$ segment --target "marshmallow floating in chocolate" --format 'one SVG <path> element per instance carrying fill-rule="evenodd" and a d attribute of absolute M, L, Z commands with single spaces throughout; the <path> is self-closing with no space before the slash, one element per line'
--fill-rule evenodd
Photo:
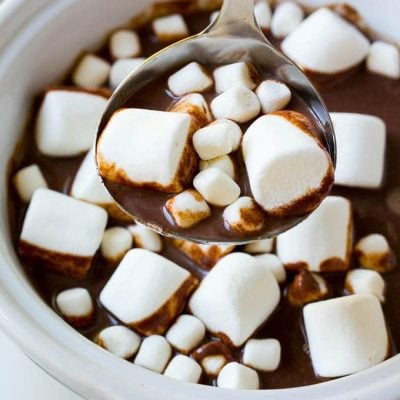
<path fill-rule="evenodd" d="M 290 34 L 286 38 L 281 45 L 282 51 L 298 65 L 305 70 L 325 74 L 336 74 L 347 70 L 359 64 L 366 58 L 369 48 L 369 42 L 365 36 L 354 26 L 342 18 L 334 12 L 327 8 L 320 8 L 308 17 Z"/>
<path fill-rule="evenodd" d="M 109 263 L 114 265 L 120 262 L 129 249 L 133 246 L 133 238 L 131 233 L 128 229 L 121 227 L 114 227 L 107 229 L 104 233 L 101 245 L 101 253 L 104 259 Z"/>
<path fill-rule="evenodd" d="M 202 369 L 196 361 L 189 357 L 184 355 L 176 355 L 170 362 L 165 370 L 164 375 L 177 380 L 193 383 L 197 383 L 200 379 L 202 373 Z"/>
<path fill-rule="evenodd" d="M 287 293 L 287 297 L 289 301 L 292 305 L 301 307 L 308 303 L 321 300 L 327 298 L 329 294 L 329 289 L 327 283 L 323 277 L 315 273 L 311 273 L 307 271 L 302 271 L 297 274 L 293 281 L 288 288 Z"/>
<path fill-rule="evenodd" d="M 244 390 L 259 389 L 259 378 L 257 372 L 251 368 L 243 365 L 236 362 L 230 362 L 223 367 L 218 376 L 217 381 L 217 386 L 222 388 L 231 389 L 240 389 Z"/>
<path fill-rule="evenodd" d="M 202 171 L 208 168 L 216 168 L 220 169 L 227 174 L 230 178 L 234 179 L 235 177 L 235 167 L 234 163 L 229 155 L 222 155 L 224 156 L 217 157 L 213 159 L 207 160 L 201 160 L 199 164 L 199 170 Z"/>
<path fill-rule="evenodd" d="M 218 67 L 214 70 L 215 89 L 217 93 L 221 93 L 233 88 L 237 86 L 241 86 L 249 89 L 253 89 L 257 86 L 259 79 L 259 73 L 252 64 L 243 62 L 237 62 L 239 63 L 230 64 Z"/>
<path fill-rule="evenodd" d="M 275 339 L 250 339 L 246 344 L 244 348 L 243 355 L 243 363 L 248 366 L 257 370 L 264 371 L 273 371 L 277 369 L 280 363 L 281 357 L 281 346 L 279 341 Z"/>
<path fill-rule="evenodd" d="M 179 40 L 184 38 L 190 35 L 189 30 L 183 17 L 179 14 L 174 14 L 170 15 L 164 16 L 154 19 L 152 24 L 153 30 L 157 37 L 160 42 L 171 42 Z"/>
<path fill-rule="evenodd" d="M 330 113 L 335 132 L 337 148 L 337 163 L 335 173 L 335 184 L 353 187 L 370 188 L 370 189 L 379 188 L 382 184 L 384 173 L 386 138 L 386 127 L 384 121 L 376 116 L 352 113 Z"/>
<path fill-rule="evenodd" d="M 38 165 L 34 164 L 23 168 L 18 171 L 13 178 L 13 183 L 16 190 L 18 194 L 22 201 L 26 202 L 30 201 L 35 191 L 40 188 L 47 188 L 47 183 Z"/>
<path fill-rule="evenodd" d="M 98 88 L 105 84 L 109 76 L 110 71 L 111 67 L 109 63 L 105 60 L 97 56 L 90 54 L 86 54 L 81 60 L 75 69 L 72 76 L 72 80 L 75 85 L 88 88 Z"/>
<path fill-rule="evenodd" d="M 307 117 L 295 111 L 280 111 L 259 118 L 248 128 L 243 137 L 242 147 L 251 189 L 256 202 L 266 211 L 272 214 L 283 216 L 290 215 L 300 215 L 311 211 L 316 208 L 328 193 L 333 183 L 333 167 L 332 162 L 327 152 L 313 135 L 311 128 L 311 123 Z"/>
<path fill-rule="evenodd" d="M 354 294 L 370 294 L 375 296 L 382 302 L 384 301 L 385 283 L 382 277 L 378 272 L 370 270 L 360 269 L 355 269 L 348 272 L 346 276 L 345 286 L 348 292 Z"/>
<path fill-rule="evenodd" d="M 187 271 L 168 259 L 144 249 L 133 249 L 127 253 L 105 286 L 100 295 L 100 300 L 103 305 L 107 309 L 121 321 L 144 335 L 157 334 L 163 334 L 185 305 L 187 299 L 197 283 L 197 279 Z"/>
<path fill-rule="evenodd" d="M 140 55 L 141 51 L 141 46 L 140 39 L 137 33 L 130 30 L 123 29 L 115 32 L 111 35 L 110 42 L 110 52 L 113 58 L 118 59 L 122 59 L 136 57 Z"/>
<path fill-rule="evenodd" d="M 368 71 L 375 73 L 394 79 L 400 79 L 400 52 L 398 47 L 392 44 L 379 41 L 375 41 L 370 47 L 366 63 Z"/>
<path fill-rule="evenodd" d="M 73 289 L 68 289 L 61 292 L 56 296 L 56 303 L 57 307 L 63 316 L 70 324 L 78 327 L 87 325 L 92 319 L 94 312 L 93 301 L 87 289 L 83 288 L 71 288 Z"/>
<path fill-rule="evenodd" d="M 307 219 L 288 231 L 278 236 L 277 241 L 277 254 L 287 269 L 317 271 L 339 271 L 348 269 L 350 265 L 350 261 L 352 246 L 352 211 L 350 201 L 342 197 L 336 196 L 328 196 L 312 214 Z"/>
<path fill-rule="evenodd" d="M 49 267 L 67 275 L 78 278 L 85 277 L 89 270 L 94 256 L 100 245 L 107 220 L 107 214 L 103 209 L 91 204 L 86 203 L 60 193 L 46 189 L 37 189 L 34 194 L 25 217 L 19 243 L 19 252 L 22 257 L 37 265 Z"/>
<path fill-rule="evenodd" d="M 75 156 L 89 150 L 92 146 L 96 134 L 98 123 L 107 103 L 107 99 L 101 95 L 93 92 L 64 88 L 66 89 L 54 89 L 47 91 L 39 111 L 36 123 L 36 143 L 41 153 L 53 157 L 64 157 Z"/>
<path fill-rule="evenodd" d="M 265 114 L 281 110 L 290 102 L 291 98 L 291 92 L 287 85 L 281 82 L 274 80 L 270 79 L 262 82 L 257 88 L 256 93 L 258 97 L 261 104 L 262 112 Z"/>
<path fill-rule="evenodd" d="M 291 1 L 285 1 L 277 6 L 273 14 L 271 22 L 271 31 L 274 36 L 278 38 L 284 38 L 294 31 L 302 21 L 304 17 L 304 13 L 302 8 L 297 4 Z"/>
<path fill-rule="evenodd" d="M 151 335 L 143 340 L 140 347 L 138 352 L 134 361 L 135 364 L 155 372 L 162 373 L 164 370 L 172 354 L 172 349 L 170 345 L 166 339 L 162 336 L 156 335 Z"/>
<path fill-rule="evenodd" d="M 131 233 L 134 239 L 135 246 L 139 248 L 145 249 L 150 251 L 158 253 L 162 250 L 163 244 L 162 240 L 159 234 L 152 230 L 140 224 L 135 224 L 137 225 L 132 225 L 128 226 L 128 229 Z"/>
<path fill-rule="evenodd" d="M 145 59 L 146 58 L 138 57 L 136 58 L 130 58 L 120 59 L 114 62 L 111 68 L 109 80 L 110 87 L 114 90 L 120 85 L 122 81 L 130 75 L 138 66 L 142 64 Z"/>
<path fill-rule="evenodd" d="M 268 253 L 272 252 L 274 245 L 275 241 L 274 237 L 270 239 L 264 239 L 255 241 L 247 244 L 244 248 L 245 252 L 252 254 L 267 253 Z"/>
<path fill-rule="evenodd" d="M 266 0 L 260 0 L 255 4 L 254 9 L 254 14 L 257 22 L 259 26 L 263 31 L 267 31 L 270 27 L 271 21 L 271 8 L 268 1 Z"/>
<path fill-rule="evenodd" d="M 270 271 L 262 266 L 250 255 L 243 253 L 232 253 L 220 260 L 202 281 L 199 287 L 192 296 L 189 302 L 189 307 L 193 314 L 203 321 L 208 330 L 218 336 L 229 345 L 241 346 L 271 314 L 279 302 L 280 292 L 276 279 Z"/>
<path fill-rule="evenodd" d="M 374 295 L 352 295 L 318 302 L 307 305 L 303 311 L 306 332 L 313 366 L 316 374 L 322 377 L 336 377 L 351 374 L 372 366 L 382 361 L 388 356 L 389 342 L 384 316 L 379 300 Z"/>
<path fill-rule="evenodd" d="M 282 283 L 285 282 L 286 278 L 286 271 L 280 259 L 274 254 L 270 254 L 266 253 L 267 254 L 259 254 L 254 256 L 257 261 L 262 265 L 270 270 L 275 277 L 278 283 Z"/>

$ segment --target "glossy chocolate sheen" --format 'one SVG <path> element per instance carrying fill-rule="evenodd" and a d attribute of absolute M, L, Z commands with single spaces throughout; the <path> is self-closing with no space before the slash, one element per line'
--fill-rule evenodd
<path fill-rule="evenodd" d="M 333 193 L 347 197 L 352 201 L 354 208 L 355 239 L 370 233 L 380 232 L 387 237 L 395 253 L 399 255 L 400 245 L 400 169 L 397 164 L 400 156 L 400 116 L 399 112 L 400 82 L 368 73 L 361 69 L 335 86 L 320 89 L 331 111 L 360 112 L 379 116 L 386 122 L 388 130 L 387 157 L 387 171 L 385 184 L 381 190 L 367 190 L 343 188 L 335 188 Z M 282 344 L 282 361 L 280 367 L 274 372 L 260 373 L 262 388 L 282 388 L 314 384 L 322 381 L 313 372 L 302 327 L 301 307 L 290 306 L 286 298 L 286 288 L 293 279 L 294 274 L 290 271 L 287 281 L 282 288 L 282 299 L 273 316 L 260 328 L 254 337 L 267 338 L 277 338 Z M 32 120 L 28 125 L 25 135 L 11 164 L 10 172 L 9 211 L 11 228 L 16 248 L 18 235 L 21 228 L 26 206 L 20 201 L 11 184 L 11 177 L 19 168 L 34 163 L 38 163 L 51 189 L 67 193 L 83 157 L 68 159 L 51 159 L 40 154 L 35 146 L 33 138 L 34 125 Z M 38 266 L 23 264 L 28 277 L 45 302 L 54 308 L 54 298 L 59 291 L 69 288 L 79 286 L 88 288 L 97 304 L 93 323 L 87 327 L 78 330 L 92 340 L 102 328 L 118 322 L 103 309 L 98 299 L 100 291 L 114 270 L 98 255 L 88 276 L 82 280 L 73 279 Z M 392 355 L 400 345 L 400 269 L 384 275 L 387 287 L 384 309 L 388 325 L 393 339 Z M 190 271 L 201 279 L 206 272 L 176 249 L 168 240 L 164 240 L 164 248 L 161 254 L 169 258 Z M 155 39 L 148 26 L 140 30 L 145 57 L 162 47 Z M 332 290 L 331 297 L 344 294 L 344 273 L 324 274 Z M 208 24 L 209 14 L 203 13 L 185 17 L 192 33 L 198 32 Z M 232 353 L 235 359 L 240 360 L 240 351 L 236 350 Z M 203 378 L 201 383 L 210 384 L 214 383 L 211 379 Z M 108 49 L 102 49 L 100 55 L 108 57 Z M 111 220 L 109 226 L 117 225 L 116 221 Z M 204 340 L 205 344 L 210 338 Z"/>

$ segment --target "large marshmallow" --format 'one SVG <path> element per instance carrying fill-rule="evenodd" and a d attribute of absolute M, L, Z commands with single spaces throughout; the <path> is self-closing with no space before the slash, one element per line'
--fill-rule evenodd
<path fill-rule="evenodd" d="M 230 119 L 239 123 L 245 123 L 256 117 L 260 112 L 261 106 L 258 98 L 254 92 L 243 86 L 234 86 L 213 99 L 210 106 L 214 117 L 218 119 Z"/>
<path fill-rule="evenodd" d="M 244 348 L 243 355 L 243 363 L 248 366 L 257 370 L 264 371 L 273 371 L 277 369 L 280 363 L 281 357 L 281 346 L 279 341 L 275 339 L 250 339 L 246 344 Z"/>
<path fill-rule="evenodd" d="M 13 178 L 13 183 L 18 194 L 22 201 L 26 202 L 30 201 L 35 191 L 40 188 L 47 188 L 48 186 L 46 181 L 38 165 L 34 164 L 23 168 L 18 171 Z"/>
<path fill-rule="evenodd" d="M 274 80 L 270 79 L 262 82 L 257 88 L 256 93 L 258 97 L 261 104 L 262 112 L 265 114 L 281 110 L 290 102 L 291 98 L 291 92 L 287 85 L 281 82 Z"/>
<path fill-rule="evenodd" d="M 282 111 L 267 115 L 258 118 L 245 132 L 242 143 L 244 159 L 253 196 L 258 204 L 267 212 L 279 215 L 292 215 L 301 214 L 313 210 L 327 194 L 333 182 L 333 166 L 328 154 L 310 131 L 310 121 L 302 114 L 292 111 Z"/>
<path fill-rule="evenodd" d="M 249 89 L 253 89 L 257 86 L 259 79 L 259 74 L 253 65 L 243 62 L 240 62 L 232 64 L 226 65 L 216 68 L 214 72 L 215 87 L 216 93 L 221 93 L 231 89 L 236 86 L 240 86 L 245 87 Z"/>
<path fill-rule="evenodd" d="M 381 186 L 384 174 L 386 138 L 386 129 L 384 121 L 376 116 L 352 113 L 330 113 L 335 131 L 337 150 L 337 163 L 335 173 L 335 184 L 353 187 L 370 188 L 378 188 Z"/>
<path fill-rule="evenodd" d="M 19 244 L 19 254 L 35 264 L 45 266 L 74 277 L 81 278 L 85 276 L 90 268 L 94 256 L 100 245 L 107 220 L 107 213 L 101 208 L 72 198 L 63 194 L 47 189 L 37 189 L 33 196 L 24 221 Z"/>
<path fill-rule="evenodd" d="M 251 254 L 267 253 L 271 253 L 274 247 L 275 241 L 274 237 L 269 239 L 264 239 L 255 241 L 248 244 L 244 247 L 244 251 Z"/>
<path fill-rule="evenodd" d="M 307 305 L 303 311 L 306 332 L 313 366 L 316 374 L 322 377 L 337 377 L 357 372 L 383 361 L 388 354 L 389 342 L 383 312 L 378 299 L 371 295 L 352 295 L 318 302 Z"/>
<path fill-rule="evenodd" d="M 272 17 L 271 24 L 271 31 L 274 36 L 278 38 L 284 38 L 294 31 L 302 21 L 304 17 L 304 13 L 302 8 L 297 4 L 291 1 L 285 1 L 277 6 Z"/>
<path fill-rule="evenodd" d="M 233 251 L 235 247 L 234 245 L 220 244 L 200 244 L 181 239 L 174 239 L 173 244 L 182 252 L 194 262 L 202 268 L 208 270 L 212 268 L 217 262 L 220 259 Z"/>
<path fill-rule="evenodd" d="M 127 253 L 100 294 L 100 300 L 103 305 L 107 309 L 121 321 L 144 335 L 157 334 L 163 334 L 185 305 L 187 298 L 197 283 L 196 279 L 190 273 L 173 262 L 159 255 L 143 249 L 133 249 Z"/>
<path fill-rule="evenodd" d="M 282 43 L 281 47 L 284 53 L 303 69 L 324 74 L 335 74 L 349 69 L 357 65 L 363 61 L 367 55 L 369 48 L 369 43 L 365 36 L 354 26 L 332 11 L 327 8 L 320 8 L 303 21 Z"/>
<path fill-rule="evenodd" d="M 330 291 L 328 287 L 327 283 L 323 277 L 315 273 L 312 273 L 308 271 L 302 271 L 296 275 L 293 281 L 289 286 L 287 290 L 287 296 L 289 303 L 295 306 L 301 307 L 307 304 L 312 302 L 319 301 L 328 297 Z"/>
<path fill-rule="evenodd" d="M 142 64 L 145 59 L 146 58 L 138 57 L 136 58 L 131 58 L 121 59 L 114 62 L 111 68 L 109 80 L 110 87 L 114 90 L 134 71 L 138 66 Z"/>
<path fill-rule="evenodd" d="M 134 109 L 122 109 L 113 114 L 101 134 L 97 147 L 97 157 L 99 172 L 104 178 L 127 185 L 154 189 L 166 192 L 180 192 L 192 178 L 197 167 L 197 158 L 191 143 L 190 116 L 181 113 L 167 112 L 132 108 Z"/>
<path fill-rule="evenodd" d="M 220 169 L 227 174 L 230 178 L 234 179 L 235 177 L 235 165 L 232 159 L 229 155 L 225 155 L 209 160 L 201 160 L 199 164 L 199 170 L 202 171 L 208 168 L 216 168 Z"/>
<path fill-rule="evenodd" d="M 227 343 L 234 346 L 241 346 L 267 318 L 271 315 L 280 300 L 280 290 L 276 280 L 272 273 L 249 255 L 244 253 L 232 253 L 221 259 L 202 281 L 199 287 L 192 296 L 189 303 L 190 309 L 194 315 L 201 319 L 208 329 Z"/>
<path fill-rule="evenodd" d="M 152 371 L 156 372 L 161 373 L 163 372 L 172 354 L 172 350 L 170 345 L 167 340 L 163 337 L 158 335 L 151 335 L 143 340 L 138 353 L 135 358 L 134 363 Z"/>
<path fill-rule="evenodd" d="M 128 229 L 121 227 L 114 227 L 107 229 L 104 233 L 101 245 L 101 253 L 104 259 L 109 263 L 114 265 L 120 262 L 129 249 L 133 246 L 133 238 L 131 233 Z"/>
<path fill-rule="evenodd" d="M 197 92 L 203 92 L 211 88 L 213 84 L 213 80 L 207 71 L 203 66 L 196 62 L 193 62 L 188 64 L 176 72 L 168 78 L 168 85 L 169 89 L 174 95 L 178 96 L 182 96 L 186 94 Z"/>
<path fill-rule="evenodd" d="M 101 95 L 88 92 L 69 89 L 55 89 L 47 92 L 42 103 L 36 122 L 36 143 L 40 151 L 47 156 L 60 157 L 76 156 L 90 149 L 93 143 L 97 130 L 98 123 L 107 103 L 107 99 Z"/>
<path fill-rule="evenodd" d="M 237 198 L 237 200 L 224 209 L 223 216 L 224 222 L 227 228 L 237 232 L 258 232 L 264 227 L 265 221 L 264 213 L 251 197 L 245 196 Z"/>
<path fill-rule="evenodd" d="M 137 225 L 132 225 L 128 226 L 128 229 L 131 233 L 134 239 L 135 246 L 139 248 L 145 249 L 150 251 L 158 253 L 162 250 L 163 244 L 162 240 L 159 234 L 152 230 L 140 224 L 135 224 Z"/>
<path fill-rule="evenodd" d="M 68 289 L 61 292 L 56 296 L 56 303 L 57 307 L 65 319 L 74 326 L 85 326 L 90 322 L 94 314 L 93 300 L 86 288 L 73 288 L 72 289 Z"/>
<path fill-rule="evenodd" d="M 153 30 L 157 37 L 160 42 L 171 42 L 179 40 L 184 38 L 190 35 L 189 30 L 183 17 L 179 14 L 173 14 L 154 19 L 152 24 Z"/>
<path fill-rule="evenodd" d="M 139 36 L 136 32 L 128 30 L 123 29 L 115 32 L 111 35 L 110 40 L 110 52 L 114 59 L 122 59 L 136 57 L 140 55 L 141 51 L 141 45 Z"/>
<path fill-rule="evenodd" d="M 128 359 L 132 357 L 137 351 L 140 345 L 140 336 L 131 330 L 123 326 L 119 325 L 115 325 L 104 329 L 100 332 L 96 339 L 97 344 L 116 356 L 124 359 Z"/>
<path fill-rule="evenodd" d="M 195 176 L 193 184 L 197 191 L 204 197 L 207 202 L 217 206 L 225 206 L 231 204 L 240 197 L 240 187 L 226 174 L 221 170 L 217 168 L 208 168 Z"/>
<path fill-rule="evenodd" d="M 176 355 L 170 362 L 165 370 L 164 375 L 177 380 L 193 383 L 197 383 L 200 379 L 202 372 L 200 365 L 194 360 L 184 355 Z"/>
<path fill-rule="evenodd" d="M 217 381 L 217 386 L 223 388 L 229 389 L 233 389 L 250 390 L 259 389 L 259 378 L 257 372 L 250 368 L 240 364 L 236 362 L 230 362 L 223 367 L 218 376 Z"/>
<path fill-rule="evenodd" d="M 255 4 L 254 9 L 254 14 L 257 22 L 260 28 L 264 31 L 265 31 L 269 30 L 271 22 L 271 8 L 268 1 L 266 0 L 260 0 Z"/>
<path fill-rule="evenodd" d="M 383 273 L 388 272 L 394 269 L 396 260 L 387 240 L 382 234 L 370 234 L 360 239 L 356 244 L 354 250 L 354 254 L 360 267 L 371 269 Z"/>
<path fill-rule="evenodd" d="M 242 136 L 242 132 L 238 124 L 232 121 L 223 119 L 221 120 L 217 120 L 194 133 L 193 138 L 193 144 L 197 153 L 202 160 L 210 160 L 230 153 L 237 150 L 239 148 Z"/>
<path fill-rule="evenodd" d="M 277 241 L 277 254 L 287 269 L 317 271 L 337 271 L 349 269 L 352 246 L 352 214 L 351 203 L 344 197 L 328 196 L 321 204 L 307 219 L 288 231 L 278 236 Z"/>
<path fill-rule="evenodd" d="M 81 60 L 75 69 L 72 76 L 72 80 L 75 85 L 88 88 L 97 88 L 105 84 L 109 76 L 110 71 L 111 67 L 109 63 L 105 60 L 97 56 L 90 54 L 86 54 Z"/>
<path fill-rule="evenodd" d="M 378 272 L 369 270 L 361 269 L 355 269 L 348 272 L 346 276 L 345 286 L 348 292 L 354 294 L 370 294 L 375 296 L 382 302 L 384 301 L 385 283 L 382 277 Z"/>
<path fill-rule="evenodd" d="M 366 63 L 367 69 L 371 72 L 386 76 L 387 77 L 395 79 L 400 79 L 400 52 L 398 47 L 392 44 L 380 41 L 376 41 L 370 46 L 368 55 Z"/>
<path fill-rule="evenodd" d="M 259 254 L 254 256 L 257 261 L 262 265 L 270 270 L 275 277 L 278 283 L 282 283 L 285 282 L 286 278 L 286 271 L 281 260 L 274 254 L 270 254 L 266 253 L 267 254 Z"/>
<path fill-rule="evenodd" d="M 169 199 L 168 200 L 165 207 L 168 212 L 172 217 L 174 221 L 179 227 L 186 228 L 190 227 L 207 218 L 211 215 L 211 211 L 207 203 L 201 195 L 196 191 L 192 189 L 188 189 Z"/>

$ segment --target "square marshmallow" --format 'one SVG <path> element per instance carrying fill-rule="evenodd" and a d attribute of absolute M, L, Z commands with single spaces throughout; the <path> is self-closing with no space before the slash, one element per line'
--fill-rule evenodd
<path fill-rule="evenodd" d="M 400 51 L 398 47 L 392 44 L 380 41 L 376 41 L 370 46 L 369 51 L 366 62 L 367 68 L 370 72 L 376 73 L 394 79 L 400 79 Z"/>
<path fill-rule="evenodd" d="M 322 300 L 328 297 L 330 293 L 330 290 L 326 281 L 323 277 L 316 273 L 312 273 L 308 271 L 300 271 L 295 277 L 292 282 L 288 287 L 286 292 L 287 298 L 290 304 L 296 307 L 302 307 L 306 304 Z"/>
<path fill-rule="evenodd" d="M 260 28 L 264 31 L 265 31 L 269 30 L 271 22 L 271 18 L 272 14 L 271 12 L 271 8 L 268 1 L 266 0 L 260 0 L 255 4 L 254 8 L 254 12 L 256 20 Z"/>
<path fill-rule="evenodd" d="M 128 229 L 132 235 L 134 239 L 135 246 L 139 248 L 145 249 L 157 253 L 162 250 L 163 244 L 162 240 L 159 234 L 151 229 L 139 224 L 135 224 L 137 225 L 132 225 L 128 226 Z"/>
<path fill-rule="evenodd" d="M 271 24 L 271 31 L 274 36 L 278 38 L 284 38 L 296 29 L 303 19 L 304 15 L 303 9 L 297 4 L 291 1 L 285 1 L 277 6 L 272 17 Z"/>
<path fill-rule="evenodd" d="M 139 36 L 136 32 L 129 30 L 123 29 L 115 32 L 111 35 L 110 42 L 110 52 L 114 59 L 122 59 L 136 57 L 140 55 L 141 51 L 141 45 Z"/>
<path fill-rule="evenodd" d="M 281 357 L 281 346 L 279 341 L 275 339 L 250 339 L 246 344 L 244 348 L 243 357 L 243 363 L 248 366 L 257 370 L 264 371 L 273 371 L 277 369 L 280 363 Z"/>
<path fill-rule="evenodd" d="M 61 292 L 56 296 L 56 303 L 57 307 L 63 316 L 71 325 L 78 326 L 84 326 L 88 324 L 92 318 L 94 313 L 93 301 L 87 289 L 83 288 L 71 288 L 73 289 L 68 289 Z"/>
<path fill-rule="evenodd" d="M 208 168 L 216 168 L 220 169 L 227 174 L 230 178 L 234 179 L 235 177 L 235 165 L 232 159 L 229 155 L 224 155 L 210 160 L 201 160 L 199 164 L 199 170 L 202 171 Z"/>
<path fill-rule="evenodd" d="M 262 112 L 265 114 L 277 111 L 282 109 L 286 107 L 289 103 L 291 99 L 291 92 L 288 86 L 281 82 L 274 80 L 270 79 L 262 82 L 257 88 L 256 93 L 258 97 L 261 104 Z"/>
<path fill-rule="evenodd" d="M 370 294 L 375 296 L 382 302 L 384 301 L 385 281 L 379 273 L 375 271 L 363 269 L 355 269 L 348 272 L 346 276 L 345 285 L 348 292 L 352 294 Z"/>
<path fill-rule="evenodd" d="M 31 200 L 33 194 L 37 189 L 42 188 L 47 188 L 48 186 L 46 181 L 38 165 L 34 164 L 23 168 L 18 171 L 13 178 L 13 183 L 18 194 L 22 201 L 27 202 Z"/>
<path fill-rule="evenodd" d="M 121 227 L 114 227 L 107 229 L 104 233 L 101 244 L 101 253 L 104 259 L 110 264 L 115 265 L 119 263 L 127 252 L 133 245 L 133 238 L 131 233 L 128 229 Z"/>
<path fill-rule="evenodd" d="M 179 14 L 173 14 L 157 18 L 152 22 L 153 30 L 157 37 L 160 42 L 171 42 L 179 40 L 189 36 L 190 34 L 189 30 L 183 17 Z"/>
<path fill-rule="evenodd" d="M 170 362 L 165 370 L 164 375 L 177 380 L 193 383 L 197 383 L 200 379 L 202 373 L 202 369 L 196 361 L 184 355 L 176 355 Z"/>
<path fill-rule="evenodd" d="M 172 354 L 172 350 L 170 345 L 166 339 L 162 336 L 156 335 L 151 335 L 143 340 L 138 353 L 134 361 L 135 364 L 155 372 L 162 373 L 164 370 Z"/>
<path fill-rule="evenodd" d="M 270 270 L 275 277 L 278 283 L 282 283 L 285 282 L 286 278 L 286 271 L 282 262 L 275 254 L 271 254 L 265 253 L 267 254 L 259 254 L 254 256 L 257 261 L 262 265 Z"/>
<path fill-rule="evenodd" d="M 25 217 L 20 238 L 19 249 L 21 257 L 26 258 L 39 265 L 43 265 L 74 277 L 82 278 L 86 275 L 91 265 L 92 260 L 100 244 L 107 221 L 107 213 L 101 208 L 72 198 L 63 194 L 47 189 L 38 189 L 34 194 Z"/>
<path fill-rule="evenodd" d="M 154 189 L 166 192 L 180 192 L 191 179 L 197 167 L 197 158 L 191 143 L 191 117 L 185 114 L 173 112 L 166 112 L 133 108 L 131 109 L 121 109 L 114 113 L 101 134 L 97 147 L 97 156 L 99 172 L 104 178 L 127 185 Z"/>
<path fill-rule="evenodd" d="M 371 295 L 352 295 L 318 302 L 307 305 L 303 311 L 306 332 L 313 366 L 316 374 L 322 377 L 336 377 L 354 373 L 379 363 L 387 357 L 389 346 L 388 334 L 382 309 L 378 299 Z"/>
<path fill-rule="evenodd" d="M 187 271 L 168 259 L 144 249 L 133 249 L 127 253 L 103 289 L 100 295 L 100 301 L 113 315 L 123 322 L 144 335 L 157 334 L 163 334 L 185 305 L 187 299 L 197 283 L 197 279 Z"/>
<path fill-rule="evenodd" d="M 67 89 L 54 89 L 47 92 L 40 108 L 36 122 L 36 143 L 41 153 L 53 157 L 63 157 L 76 156 L 88 150 L 92 147 L 96 134 L 99 121 L 107 103 L 107 99 L 99 94 L 77 90 Z"/>
<path fill-rule="evenodd" d="M 141 57 L 131 58 L 120 59 L 114 62 L 111 68 L 109 82 L 111 89 L 114 90 L 140 65 L 144 62 L 145 58 Z"/>
<path fill-rule="evenodd" d="M 259 378 L 257 372 L 250 368 L 236 362 L 230 362 L 223 367 L 218 376 L 217 381 L 217 386 L 223 388 L 229 389 L 233 389 L 250 390 L 259 389 Z"/>
<path fill-rule="evenodd" d="M 240 86 L 245 87 L 249 89 L 255 89 L 258 83 L 259 75 L 257 71 L 253 65 L 249 63 L 241 62 L 230 64 L 216 68 L 214 72 L 215 87 L 216 93 L 222 93 L 236 86 Z"/>
<path fill-rule="evenodd" d="M 352 245 L 352 215 L 351 204 L 346 198 L 335 196 L 328 196 L 312 214 L 305 220 L 293 228 L 277 237 L 277 254 L 287 269 L 317 271 L 325 272 L 328 271 L 339 271 L 348 269 L 350 265 L 350 261 Z"/>
<path fill-rule="evenodd" d="M 81 60 L 76 67 L 74 71 L 72 76 L 72 80 L 74 84 L 81 87 L 92 88 L 98 88 L 105 84 L 109 76 L 111 66 L 107 61 L 95 55 L 87 54 Z"/>

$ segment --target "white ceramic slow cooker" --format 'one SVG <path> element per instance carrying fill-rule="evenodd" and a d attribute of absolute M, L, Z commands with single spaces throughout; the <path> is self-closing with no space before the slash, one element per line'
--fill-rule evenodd
<path fill-rule="evenodd" d="M 400 354 L 368 370 L 340 379 L 307 387 L 268 391 L 235 391 L 179 382 L 145 370 L 111 355 L 83 337 L 60 318 L 41 300 L 29 283 L 21 268 L 10 239 L 7 212 L 7 193 L 6 184 L 7 166 L 31 107 L 33 98 L 46 85 L 56 82 L 70 66 L 78 54 L 83 50 L 100 43 L 105 34 L 148 6 L 151 1 L 138 0 L 4 0 L 0 7 L 0 188 L 0 268 L 0 325 L 29 357 L 55 378 L 88 400 L 125 400 L 129 399 L 152 400 L 225 400 L 293 400 L 355 400 L 398 400 L 400 396 Z M 358 8 L 373 28 L 384 35 L 400 41 L 400 0 L 355 0 L 350 2 Z M 318 5 L 324 2 L 320 0 L 302 1 L 309 5 Z"/>

